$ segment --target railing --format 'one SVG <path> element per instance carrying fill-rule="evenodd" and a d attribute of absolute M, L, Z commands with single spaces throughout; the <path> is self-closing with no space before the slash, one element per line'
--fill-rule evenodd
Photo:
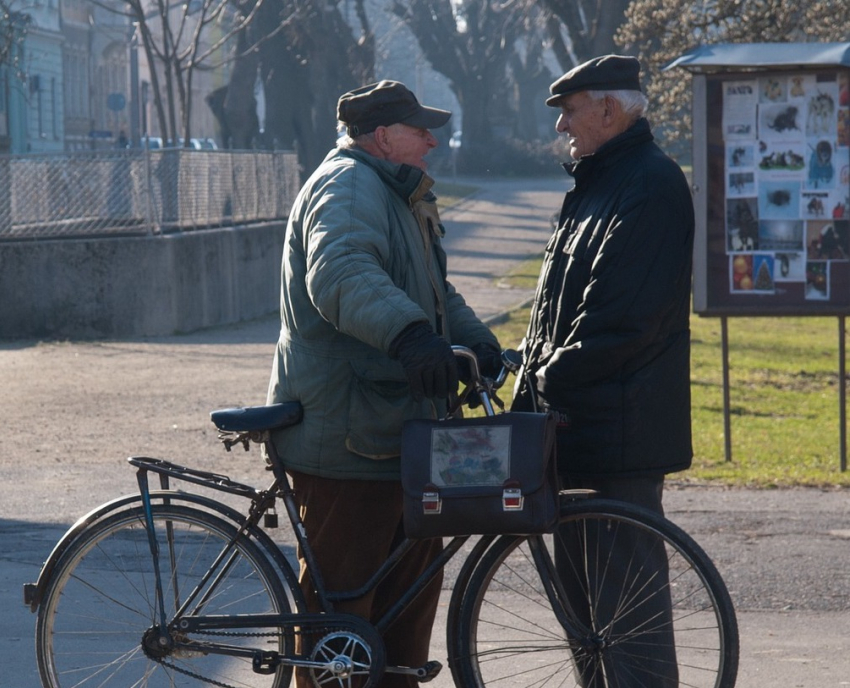
<path fill-rule="evenodd" d="M 297 157 L 293 152 L 166 150 L 137 150 L 7 156 L 0 156 L 0 241 L 31 239 L 156 234 L 276 220 L 287 217 L 299 187 Z"/>

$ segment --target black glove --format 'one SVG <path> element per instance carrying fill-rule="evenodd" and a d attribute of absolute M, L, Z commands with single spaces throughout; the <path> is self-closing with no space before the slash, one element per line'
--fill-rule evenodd
<path fill-rule="evenodd" d="M 495 379 L 502 370 L 501 353 L 501 349 L 489 343 L 479 343 L 468 348 L 477 356 L 479 370 L 482 376 Z M 459 376 L 461 381 L 468 385 L 472 377 L 469 360 L 460 356 L 458 362 Z"/>
<path fill-rule="evenodd" d="M 445 398 L 458 388 L 458 372 L 455 357 L 450 346 L 446 340 L 434 333 L 427 323 L 417 322 L 404 329 L 392 342 L 389 352 L 390 357 L 400 360 L 409 381 L 412 396 L 418 401 L 424 397 L 431 398 L 438 397 Z"/>
<path fill-rule="evenodd" d="M 478 358 L 479 369 L 483 377 L 494 379 L 498 376 L 503 367 L 501 356 L 501 349 L 497 346 L 483 343 L 472 346 L 471 348 Z"/>

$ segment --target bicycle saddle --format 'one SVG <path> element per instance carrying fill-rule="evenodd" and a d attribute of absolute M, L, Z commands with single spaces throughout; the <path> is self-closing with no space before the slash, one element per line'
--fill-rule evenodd
<path fill-rule="evenodd" d="M 216 410 L 210 413 L 211 419 L 218 429 L 233 432 L 256 431 L 271 430 L 291 426 L 301 422 L 303 415 L 303 409 L 299 401 L 291 401 L 264 406 L 240 407 Z"/>

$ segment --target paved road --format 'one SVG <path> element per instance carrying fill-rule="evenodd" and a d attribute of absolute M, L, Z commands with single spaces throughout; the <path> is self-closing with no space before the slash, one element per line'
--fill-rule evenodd
<path fill-rule="evenodd" d="M 274 316 L 260 321 L 183 336 L 117 342 L 43 343 L 23 341 L 0 344 L 0 413 L 5 425 L 0 437 L 0 602 L 4 611 L 0 632 L 0 688 L 28 688 L 38 686 L 32 639 L 35 618 L 21 603 L 21 585 L 34 579 L 54 543 L 75 518 L 109 498 L 133 490 L 133 475 L 123 458 L 131 454 L 164 456 L 250 482 L 264 479 L 255 454 L 225 454 L 217 445 L 207 411 L 224 406 L 263 403 L 277 326 Z M 850 494 L 846 491 L 793 490 L 749 491 L 672 483 L 665 499 L 669 516 L 694 536 L 717 562 L 738 608 L 743 643 L 739 686 L 746 688 L 815 688 L 850 685 Z M 499 286 L 498 278 L 523 259 L 539 253 L 549 232 L 547 219 L 560 200 L 562 180 L 488 182 L 478 194 L 445 215 L 452 279 L 480 315 L 486 318 L 528 299 L 530 292 Z M 441 626 L 435 631 L 435 658 L 444 657 Z M 437 688 L 451 688 L 448 673 L 429 684 Z"/>

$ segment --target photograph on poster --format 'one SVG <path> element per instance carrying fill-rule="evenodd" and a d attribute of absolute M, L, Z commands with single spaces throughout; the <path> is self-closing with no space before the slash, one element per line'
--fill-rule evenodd
<path fill-rule="evenodd" d="M 800 215 L 800 203 L 801 185 L 799 181 L 789 180 L 766 180 L 758 184 L 758 219 L 798 219 Z"/>
<path fill-rule="evenodd" d="M 730 290 L 734 293 L 772 293 L 776 290 L 773 275 L 775 262 L 773 254 L 757 254 L 743 254 L 730 257 L 731 271 L 730 269 L 731 279 Z"/>
<path fill-rule="evenodd" d="M 734 293 L 737 292 L 751 292 L 753 285 L 753 265 L 752 254 L 742 254 L 729 257 L 730 267 L 730 291 Z"/>
<path fill-rule="evenodd" d="M 802 220 L 759 220 L 758 249 L 762 251 L 802 251 L 804 247 L 804 224 Z"/>
<path fill-rule="evenodd" d="M 806 231 L 807 257 L 810 261 L 833 260 L 847 260 L 850 255 L 850 221 L 841 220 L 839 221 L 808 221 Z"/>
<path fill-rule="evenodd" d="M 838 127 L 837 140 L 838 146 L 843 147 L 850 146 L 850 109 L 842 108 L 838 112 Z"/>
<path fill-rule="evenodd" d="M 742 142 L 730 145 L 726 147 L 726 153 L 727 157 L 726 164 L 728 169 L 750 169 L 754 167 L 755 162 L 754 147 L 752 142 Z"/>
<path fill-rule="evenodd" d="M 801 178 L 806 162 L 806 150 L 805 143 L 801 141 L 796 142 L 790 141 L 759 141 L 759 169 L 766 178 L 783 177 Z"/>
<path fill-rule="evenodd" d="M 787 99 L 787 90 L 788 78 L 784 76 L 777 76 L 771 75 L 771 76 L 760 79 L 759 94 L 759 103 L 768 103 L 785 102 Z"/>
<path fill-rule="evenodd" d="M 809 260 L 806 265 L 806 274 L 805 299 L 810 300 L 829 300 L 830 296 L 829 279 L 830 263 L 826 261 L 813 261 Z"/>
<path fill-rule="evenodd" d="M 806 188 L 814 189 L 833 188 L 836 183 L 836 175 L 833 144 L 828 139 L 809 139 L 809 162 L 806 174 Z"/>
<path fill-rule="evenodd" d="M 804 253 L 775 253 L 775 266 L 774 278 L 775 282 L 805 282 L 806 278 L 806 262 Z"/>
<path fill-rule="evenodd" d="M 816 192 L 810 191 L 803 191 L 801 198 L 802 215 L 804 219 L 822 219 L 826 217 L 831 206 L 830 199 L 830 195 L 828 191 L 820 191 Z"/>
<path fill-rule="evenodd" d="M 834 136 L 837 132 L 837 119 L 838 85 L 833 74 L 830 82 L 820 81 L 814 84 L 814 88 L 806 93 L 806 117 L 805 132 L 807 137 L 819 137 L 829 135 Z"/>
<path fill-rule="evenodd" d="M 734 198 L 726 200 L 727 210 L 727 249 L 730 252 L 750 251 L 758 249 L 758 214 L 756 198 Z"/>
<path fill-rule="evenodd" d="M 744 81 L 732 81 L 724 83 L 722 120 L 723 138 L 727 141 L 732 141 L 738 139 L 754 139 L 756 135 L 756 106 L 758 102 L 758 97 L 757 93 L 758 85 L 756 80 L 748 80 Z"/>
<path fill-rule="evenodd" d="M 782 103 L 759 104 L 758 113 L 759 137 L 764 141 L 790 141 L 803 139 L 802 116 L 798 104 Z"/>
<path fill-rule="evenodd" d="M 775 291 L 774 272 L 774 256 L 771 254 L 753 254 L 753 292 L 771 293 Z"/>
<path fill-rule="evenodd" d="M 727 192 L 727 196 L 732 197 L 751 197 L 756 193 L 755 178 L 754 172 L 750 171 L 744 171 L 742 172 L 730 172 L 728 176 Z"/>
<path fill-rule="evenodd" d="M 804 99 L 807 92 L 810 91 L 815 81 L 814 75 L 791 75 L 788 79 L 788 100 L 800 100 Z"/>

